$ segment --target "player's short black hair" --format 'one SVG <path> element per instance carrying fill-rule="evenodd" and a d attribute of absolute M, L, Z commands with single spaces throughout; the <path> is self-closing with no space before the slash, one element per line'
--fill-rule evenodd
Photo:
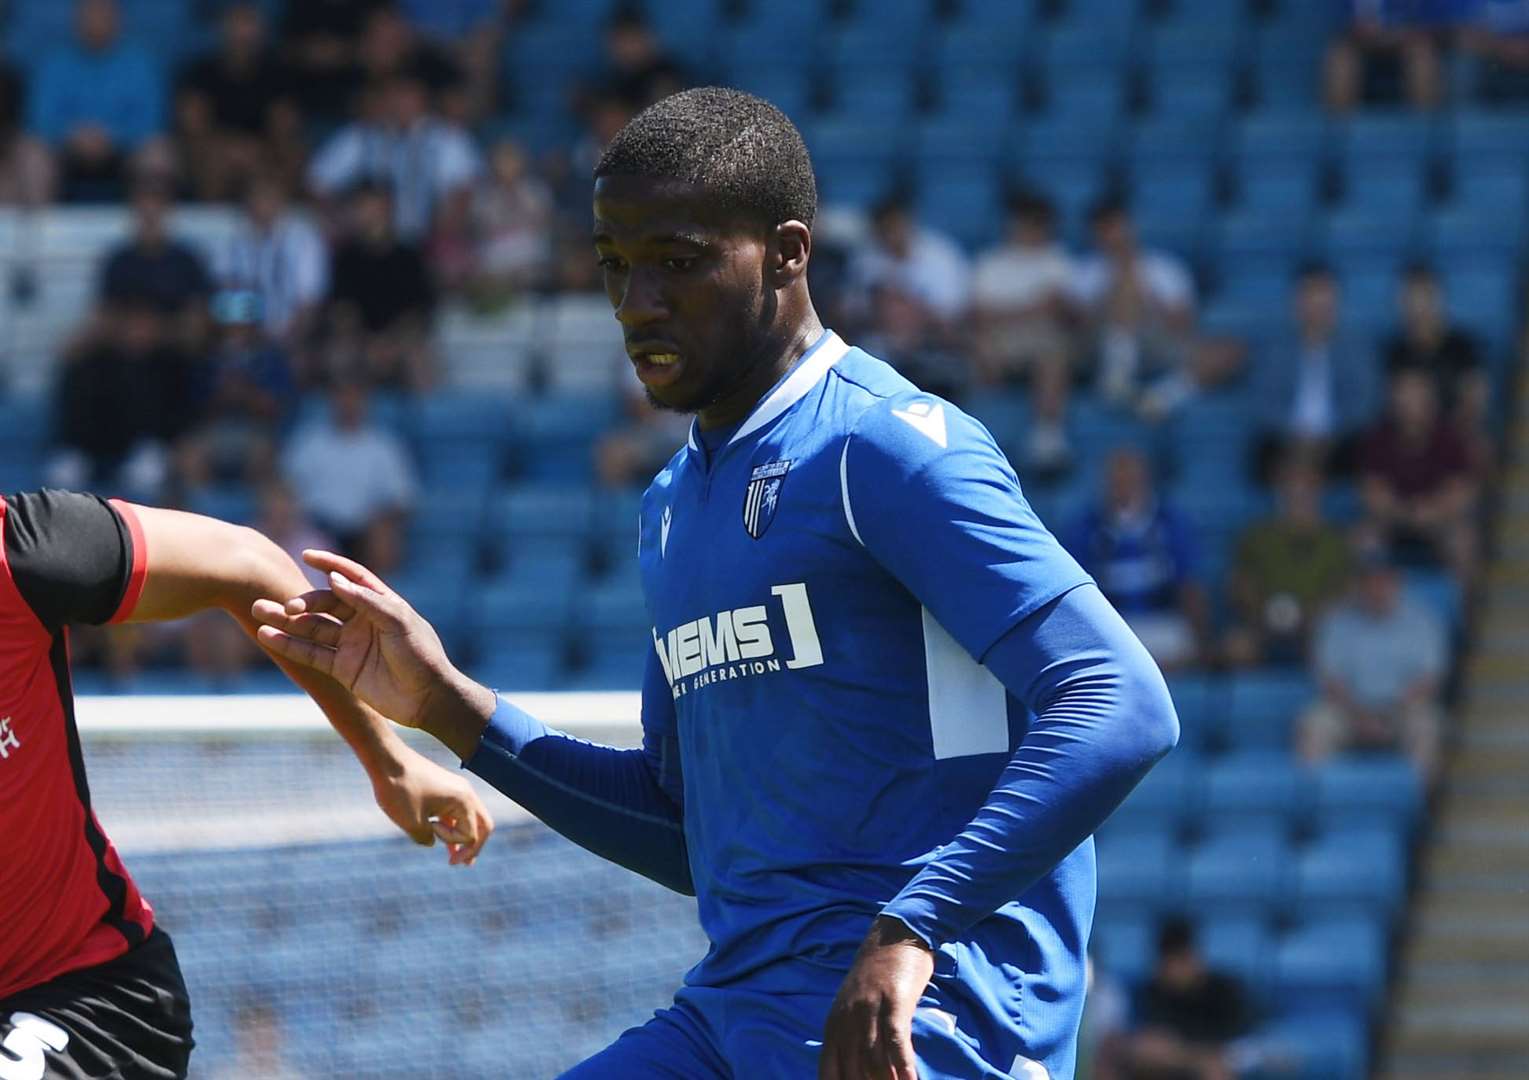
<path fill-rule="evenodd" d="M 627 123 L 605 149 L 593 173 L 596 179 L 609 176 L 637 176 L 678 181 L 702 188 L 720 208 L 771 226 L 794 219 L 811 226 L 817 207 L 817 193 L 811 160 L 800 132 L 784 113 L 764 100 L 739 90 L 714 86 L 686 90 L 656 101 Z"/>

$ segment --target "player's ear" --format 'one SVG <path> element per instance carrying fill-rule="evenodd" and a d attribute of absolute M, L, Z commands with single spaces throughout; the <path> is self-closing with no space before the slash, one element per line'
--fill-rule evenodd
<path fill-rule="evenodd" d="M 775 229 L 775 242 L 772 253 L 772 268 L 777 288 L 786 286 L 805 276 L 810 256 L 811 244 L 811 233 L 809 227 L 800 221 L 792 220 L 777 225 Z"/>

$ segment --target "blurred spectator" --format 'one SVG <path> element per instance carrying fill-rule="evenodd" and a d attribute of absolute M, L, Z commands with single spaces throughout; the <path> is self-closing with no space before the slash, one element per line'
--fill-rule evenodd
<path fill-rule="evenodd" d="M 131 295 L 104 308 L 65 356 L 55 391 L 55 429 L 58 446 L 45 471 L 50 487 L 101 489 L 141 500 L 163 501 L 167 494 L 172 447 L 193 416 L 188 398 L 191 361 L 182 351 L 162 309 L 143 295 Z"/>
<path fill-rule="evenodd" d="M 1469 448 L 1454 427 L 1443 419 L 1433 379 L 1416 369 L 1403 369 L 1392 377 L 1389 412 L 1364 440 L 1361 459 L 1361 490 L 1366 516 L 1365 526 L 1374 541 L 1387 544 L 1406 557 L 1438 560 L 1449 566 L 1463 585 L 1470 581 L 1474 568 L 1476 547 L 1475 513 L 1480 492 L 1479 477 Z"/>
<path fill-rule="evenodd" d="M 287 189 L 276 175 L 257 171 L 249 178 L 244 191 L 243 216 L 235 235 L 217 254 L 214 265 L 221 288 L 252 293 L 258 299 L 265 333 L 294 350 L 306 342 L 313 330 L 329 284 L 329 253 L 321 234 L 302 212 L 289 209 Z"/>
<path fill-rule="evenodd" d="M 504 0 L 402 0 L 401 9 L 411 24 L 437 45 L 448 50 L 461 72 L 461 83 L 448 98 L 460 95 L 467 116 L 455 115 L 450 104 L 446 105 L 446 113 L 460 122 L 488 115 L 494 104 L 499 58 L 503 45 L 505 19 L 500 17 L 506 5 Z"/>
<path fill-rule="evenodd" d="M 155 139 L 164 131 L 166 97 L 163 75 L 153 58 L 137 45 L 120 41 L 119 13 L 115 0 L 78 0 L 75 17 L 76 42 L 55 47 L 43 56 L 28 99 L 30 129 L 50 144 L 58 157 L 65 200 L 100 201 L 119 198 L 131 166 L 163 168 L 165 147 Z"/>
<path fill-rule="evenodd" d="M 1068 431 L 1068 413 L 1071 397 L 1071 373 L 1063 363 L 1043 362 L 1033 368 L 1029 390 L 1030 415 L 1020 446 L 1012 449 L 1014 460 L 1026 483 L 1056 484 L 1070 474 L 1076 460 Z"/>
<path fill-rule="evenodd" d="M 426 264 L 418 248 L 395 237 L 390 190 L 381 185 L 362 183 L 350 196 L 350 234 L 335 251 L 326 315 L 328 335 L 326 363 L 330 371 L 361 375 L 382 386 L 420 388 L 428 385 L 432 375 L 428 333 L 436 299 Z"/>
<path fill-rule="evenodd" d="M 303 562 L 302 553 L 306 549 L 335 550 L 336 541 L 309 520 L 289 487 L 279 480 L 273 480 L 261 486 L 258 512 L 254 527 L 284 550 L 302 570 L 316 588 L 327 588 L 327 575 Z"/>
<path fill-rule="evenodd" d="M 285 57 L 294 74 L 293 84 L 304 116 L 318 123 L 333 123 L 343 118 L 351 108 L 353 96 L 359 88 L 359 44 L 369 14 L 389 4 L 389 0 L 302 0 L 286 4 L 280 36 L 285 48 Z"/>
<path fill-rule="evenodd" d="M 258 296 L 247 292 L 224 292 L 216 298 L 212 309 L 219 328 L 213 349 L 197 370 L 191 392 L 199 427 L 187 440 L 180 456 L 183 482 L 192 489 L 216 482 L 240 482 L 257 485 L 274 475 L 276 447 L 281 427 L 295 405 L 296 385 L 288 356 L 282 348 L 265 337 L 261 329 Z"/>
<path fill-rule="evenodd" d="M 290 74 L 267 45 L 264 16 L 258 3 L 242 0 L 226 7 L 221 15 L 219 47 L 195 61 L 182 73 L 176 100 L 176 115 L 183 167 L 196 198 L 209 201 L 227 201 L 235 197 L 244 178 L 257 168 L 270 169 L 274 163 L 302 153 L 301 119 L 297 112 Z"/>
<path fill-rule="evenodd" d="M 1478 5 L 1480 11 L 1473 23 L 1464 29 L 1459 40 L 1461 51 L 1482 61 L 1475 91 L 1478 97 L 1488 103 L 1522 103 L 1529 100 L 1529 4 L 1522 0 L 1488 0 Z"/>
<path fill-rule="evenodd" d="M 144 178 L 136 181 L 131 195 L 132 233 L 126 241 L 108 253 L 98 274 L 98 300 L 109 308 L 122 303 L 144 303 L 152 305 L 165 317 L 159 332 L 181 350 L 193 353 L 203 347 L 207 326 L 207 303 L 213 284 L 199 252 L 169 235 L 167 221 L 171 206 L 169 187 L 160 179 Z"/>
<path fill-rule="evenodd" d="M 1199 951 L 1192 927 L 1185 919 L 1168 919 L 1159 930 L 1156 966 L 1148 982 L 1142 988 L 1136 1010 L 1136 1030 L 1130 1037 L 1126 1052 L 1126 1075 L 1133 1080 L 1230 1080 L 1238 1074 L 1236 1041 L 1249 1029 L 1251 1017 L 1244 987 L 1237 978 L 1209 969 Z"/>
<path fill-rule="evenodd" d="M 1138 243 L 1135 228 L 1125 204 L 1112 197 L 1100 201 L 1091 209 L 1090 218 L 1096 252 L 1078 263 L 1071 286 L 1073 299 L 1082 311 L 1097 354 L 1099 390 L 1109 399 L 1121 403 L 1134 403 L 1144 386 L 1155 380 L 1182 385 L 1190 370 L 1196 299 L 1193 281 L 1184 263 L 1168 253 L 1144 249 Z M 1183 396 L 1182 386 L 1173 396 Z"/>
<path fill-rule="evenodd" d="M 342 381 L 332 390 L 330 415 L 296 434 L 284 455 L 283 472 L 306 515 L 320 528 L 335 536 L 341 551 L 382 572 L 396 568 L 402 557 L 402 530 L 417 488 L 413 467 L 401 439 L 369 421 L 367 391 L 359 381 Z"/>
<path fill-rule="evenodd" d="M 1417 109 L 1432 109 L 1440 103 L 1443 90 L 1443 75 L 1440 55 L 1443 29 L 1462 19 L 1477 0 L 1347 0 L 1349 27 L 1332 40 L 1325 60 L 1324 83 L 1326 105 L 1335 112 L 1347 112 L 1362 104 L 1396 104 L 1404 102 Z"/>
<path fill-rule="evenodd" d="M 889 285 L 922 304 L 935 319 L 952 324 L 966 309 L 970 291 L 970 269 L 966 256 L 952 238 L 916 223 L 907 200 L 896 193 L 873 208 L 871 235 L 856 256 L 851 272 L 867 303 L 876 289 Z"/>
<path fill-rule="evenodd" d="M 1314 645 L 1314 664 L 1321 695 L 1301 720 L 1299 752 L 1310 762 L 1319 762 L 1341 751 L 1401 751 L 1413 761 L 1424 780 L 1432 776 L 1437 762 L 1441 717 L 1439 691 L 1448 661 L 1445 631 L 1431 612 L 1404 597 L 1398 572 L 1383 552 L 1373 548 L 1364 557 L 1350 596 L 1335 607 L 1320 623 Z"/>
<path fill-rule="evenodd" d="M 690 82 L 682 66 L 665 52 L 661 43 L 647 22 L 640 7 L 627 4 L 618 8 L 607 23 L 604 36 L 605 69 L 602 75 L 600 93 L 620 99 L 635 113 L 657 100 L 685 88 Z"/>
<path fill-rule="evenodd" d="M 896 284 L 888 281 L 872 289 L 871 328 L 862 336 L 866 350 L 887 362 L 922 389 L 958 401 L 965 396 L 970 382 L 970 372 L 965 358 L 943 347 L 940 323 L 929 308 Z"/>
<path fill-rule="evenodd" d="M 1488 426 L 1490 382 L 1482 361 L 1480 344 L 1473 335 L 1449 321 L 1438 280 L 1430 268 L 1420 264 L 1409 267 L 1404 274 L 1399 296 L 1401 330 L 1387 344 L 1385 354 L 1387 371 L 1393 375 L 1403 370 L 1418 370 L 1432 378 L 1441 407 L 1463 437 L 1479 451 L 1484 462 L 1490 437 Z"/>
<path fill-rule="evenodd" d="M 1198 546 L 1186 519 L 1155 495 L 1148 458 L 1136 448 L 1120 448 L 1110 455 L 1102 500 L 1075 524 L 1068 547 L 1162 666 L 1174 669 L 1195 663 L 1202 654 L 1208 628 L 1208 604 L 1197 578 Z"/>
<path fill-rule="evenodd" d="M 690 419 L 685 415 L 656 407 L 637 379 L 629 363 L 623 357 L 622 398 L 627 421 L 601 437 L 595 448 L 596 471 L 599 481 L 608 488 L 640 488 L 647 485 L 668 462 L 687 437 Z"/>
<path fill-rule="evenodd" d="M 443 287 L 465 293 L 475 306 L 485 309 L 497 307 L 522 290 L 542 282 L 547 277 L 553 230 L 553 197 L 548 187 L 530 172 L 524 153 L 514 141 L 504 138 L 492 149 L 489 172 L 473 188 L 449 200 L 443 207 L 430 245 L 431 263 Z"/>
<path fill-rule="evenodd" d="M 459 104 L 449 108 L 450 99 L 461 90 L 462 74 L 450 55 L 433 43 L 421 38 L 413 26 L 395 6 L 386 5 L 370 13 L 365 22 L 358 49 L 359 77 L 365 85 L 382 85 L 408 72 L 414 74 L 426 87 L 428 108 L 451 116 L 458 124 L 469 121 Z"/>
<path fill-rule="evenodd" d="M 342 128 L 319 148 L 309 167 L 309 183 L 317 195 L 328 200 L 341 195 L 363 180 L 385 183 L 394 191 L 393 207 L 398 235 L 415 242 L 426 237 L 439 204 L 471 185 L 478 176 L 481 161 L 469 133 L 430 114 L 430 89 L 419 71 L 406 67 L 375 87 L 374 113 Z"/>
<path fill-rule="evenodd" d="M 9 66 L 0 61 L 0 206 L 39 207 L 54 200 L 57 190 L 57 174 L 52 157 L 43 141 L 23 131 L 21 124 L 23 93 L 22 80 Z"/>
<path fill-rule="evenodd" d="M 1352 472 L 1357 439 L 1375 415 L 1376 378 L 1372 353 L 1368 345 L 1344 335 L 1339 328 L 1339 286 L 1331 270 L 1323 264 L 1311 264 L 1298 270 L 1293 292 L 1294 333 L 1269 345 L 1253 371 L 1253 396 L 1260 413 L 1255 469 L 1262 480 L 1271 479 L 1275 464 L 1295 452 L 1307 453 L 1326 462 L 1333 473 L 1346 474 Z"/>
<path fill-rule="evenodd" d="M 1275 514 L 1249 525 L 1237 542 L 1227 589 L 1235 620 L 1226 635 L 1224 653 L 1233 665 L 1303 662 L 1310 630 L 1328 602 L 1340 592 L 1350 573 L 1350 547 L 1342 532 L 1322 517 L 1322 473 L 1306 455 L 1295 455 L 1282 464 L 1277 477 L 1278 504 Z"/>
<path fill-rule="evenodd" d="M 1006 240 L 977 259 L 972 279 L 972 317 L 975 340 L 974 356 L 979 376 L 987 383 L 999 382 L 1028 373 L 1036 363 L 1068 364 L 1073 346 L 1066 322 L 1068 290 L 1075 274 L 1073 261 L 1055 237 L 1055 209 L 1045 197 L 1021 193 L 1009 201 Z"/>

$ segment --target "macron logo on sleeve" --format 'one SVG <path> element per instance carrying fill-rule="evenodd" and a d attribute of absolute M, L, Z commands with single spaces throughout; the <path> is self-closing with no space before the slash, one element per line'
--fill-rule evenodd
<path fill-rule="evenodd" d="M 12 718 L 7 716 L 0 719 L 0 759 L 8 758 L 11 752 L 20 749 L 21 745 L 18 737 L 12 727 Z"/>
<path fill-rule="evenodd" d="M 660 547 L 661 558 L 666 556 L 667 542 L 672 522 L 672 507 L 666 506 L 663 511 L 661 518 Z"/>
<path fill-rule="evenodd" d="M 908 424 L 942 448 L 948 448 L 947 429 L 943 403 L 925 401 L 912 403 L 905 409 L 892 409 L 890 413 Z"/>

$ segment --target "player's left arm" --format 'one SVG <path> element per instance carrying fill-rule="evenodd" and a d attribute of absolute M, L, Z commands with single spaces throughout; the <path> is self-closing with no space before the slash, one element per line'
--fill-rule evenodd
<path fill-rule="evenodd" d="M 831 1010 L 819 1071 L 825 1080 L 887 1075 L 913 1080 L 910 1018 L 933 969 L 932 950 L 954 939 L 1030 887 L 1092 833 L 1177 740 L 1178 722 L 1160 672 L 1134 634 L 1031 511 L 1007 462 L 980 424 L 926 397 L 879 405 L 866 415 L 843 449 L 841 479 L 847 521 L 866 550 L 919 599 L 942 626 L 1036 715 L 975 818 L 882 910 Z"/>
<path fill-rule="evenodd" d="M 25 549 L 18 582 L 38 617 L 52 629 L 71 623 L 143 622 L 171 620 L 212 609 L 224 610 L 258 641 L 250 608 L 255 598 L 267 595 L 297 596 L 311 588 L 303 574 L 279 547 L 254 530 L 194 514 L 102 500 L 90 495 L 50 491 L 9 498 L 8 543 Z M 359 703 L 330 678 L 272 657 L 316 703 L 366 767 L 380 808 L 417 843 L 431 844 L 438 832 L 451 846 L 453 863 L 474 860 L 493 826 L 485 808 L 462 778 L 439 767 L 405 745 L 382 718 Z"/>

